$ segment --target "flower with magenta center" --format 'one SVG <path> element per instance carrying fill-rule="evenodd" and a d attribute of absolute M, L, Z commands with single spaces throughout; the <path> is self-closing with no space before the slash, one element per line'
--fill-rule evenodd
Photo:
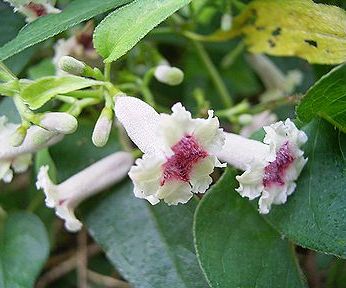
<path fill-rule="evenodd" d="M 134 184 L 134 193 L 136 197 L 147 199 L 151 204 L 155 204 L 162 200 L 171 205 L 175 205 L 179 203 L 185 203 L 196 193 L 204 193 L 212 182 L 210 175 L 216 167 L 225 167 L 218 160 L 214 153 L 222 148 L 224 141 L 223 131 L 219 127 L 219 122 L 212 111 L 208 111 L 209 117 L 205 119 L 192 119 L 191 115 L 179 102 L 172 107 L 173 114 L 159 114 L 150 106 L 137 98 L 120 96 L 116 98 L 115 111 L 117 117 L 135 144 L 146 154 L 136 161 L 136 165 L 131 168 L 129 175 Z"/>
<path fill-rule="evenodd" d="M 226 133 L 226 143 L 224 149 L 220 151 L 217 155 L 220 159 L 229 163 L 237 168 L 246 171 L 241 175 L 236 177 L 239 182 L 240 186 L 237 190 L 241 196 L 249 198 L 251 200 L 260 197 L 259 202 L 259 209 L 260 213 L 265 214 L 269 213 L 272 204 L 282 204 L 287 201 L 287 197 L 295 191 L 296 186 L 295 182 L 298 178 L 307 161 L 303 156 L 304 152 L 299 148 L 307 141 L 307 137 L 304 132 L 297 129 L 293 122 L 288 119 L 284 122 L 280 121 L 269 126 L 264 127 L 266 134 L 263 143 L 253 140 L 247 139 L 237 135 Z"/>

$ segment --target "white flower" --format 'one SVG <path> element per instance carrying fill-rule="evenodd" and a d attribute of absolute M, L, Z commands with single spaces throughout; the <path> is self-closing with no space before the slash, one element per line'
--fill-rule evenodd
<path fill-rule="evenodd" d="M 240 134 L 241 135 L 245 137 L 249 137 L 254 133 L 263 127 L 271 124 L 277 121 L 277 116 L 269 111 L 267 110 L 255 115 L 253 115 L 251 122 L 245 126 L 241 129 Z"/>
<path fill-rule="evenodd" d="M 64 220 L 66 229 L 72 232 L 80 230 L 83 224 L 76 218 L 74 210 L 81 202 L 95 194 L 104 190 L 121 181 L 127 174 L 133 162 L 133 158 L 131 154 L 126 152 L 117 152 L 102 159 L 66 180 L 62 183 L 56 186 L 50 179 L 48 174 L 49 166 L 42 166 L 38 174 L 36 183 L 37 189 L 43 189 L 46 197 L 45 202 L 48 207 L 55 208 L 57 216 Z"/>
<path fill-rule="evenodd" d="M 179 203 L 185 203 L 196 193 L 205 193 L 212 181 L 210 175 L 216 167 L 224 167 L 215 156 L 216 152 L 221 149 L 224 143 L 223 131 L 219 127 L 219 120 L 213 116 L 213 111 L 208 111 L 209 119 L 192 119 L 190 114 L 179 102 L 172 107 L 172 115 L 159 114 L 150 106 L 141 100 L 131 97 L 117 96 L 115 106 L 115 114 L 124 127 L 132 141 L 145 153 L 143 158 L 136 161 L 136 165 L 131 168 L 129 175 L 134 184 L 134 193 L 136 197 L 146 199 L 152 204 L 158 203 L 161 199 L 170 205 L 175 205 Z"/>
<path fill-rule="evenodd" d="M 260 213 L 265 214 L 269 213 L 272 204 L 282 204 L 287 201 L 287 197 L 295 191 L 296 185 L 295 181 L 297 180 L 303 168 L 307 161 L 303 156 L 304 152 L 299 148 L 307 141 L 307 137 L 305 133 L 297 129 L 293 122 L 288 119 L 284 122 L 278 122 L 269 126 L 264 127 L 266 134 L 263 143 L 268 144 L 269 152 L 262 157 L 258 157 L 247 164 L 246 171 L 240 176 L 236 177 L 240 184 L 240 186 L 237 190 L 242 196 L 251 199 L 261 196 L 259 200 L 259 209 Z"/>
<path fill-rule="evenodd" d="M 262 102 L 270 101 L 284 97 L 293 93 L 297 86 L 301 84 L 303 79 L 303 75 L 301 71 L 295 70 L 288 71 L 286 76 L 267 56 L 260 54 L 251 54 L 247 56 L 247 60 L 258 75 L 262 81 L 266 89 L 266 90 L 260 97 Z"/>
<path fill-rule="evenodd" d="M 158 81 L 168 85 L 175 86 L 181 84 L 184 78 L 184 74 L 183 71 L 178 68 L 169 66 L 169 65 L 164 64 L 156 67 L 154 75 L 155 77 Z"/>
<path fill-rule="evenodd" d="M 57 134 L 46 130 L 36 126 L 33 126 L 28 129 L 27 134 L 22 144 L 16 147 L 12 146 L 11 140 L 11 136 L 17 129 L 19 125 L 8 123 L 6 117 L 2 116 L 0 119 L 0 179 L 8 183 L 12 181 L 13 175 L 13 171 L 16 173 L 22 173 L 26 171 L 32 160 L 32 153 L 56 143 L 62 139 L 64 135 Z"/>
<path fill-rule="evenodd" d="M 46 0 L 4 0 L 9 3 L 14 7 L 14 12 L 18 11 L 24 15 L 26 16 L 26 22 L 31 22 L 40 17 L 43 16 L 50 14 L 56 14 L 61 12 L 62 11 L 56 8 L 52 5 L 52 1 Z"/>

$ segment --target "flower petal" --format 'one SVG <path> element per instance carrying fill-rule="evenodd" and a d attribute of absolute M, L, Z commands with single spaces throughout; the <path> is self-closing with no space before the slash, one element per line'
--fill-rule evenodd
<path fill-rule="evenodd" d="M 176 205 L 180 203 L 184 204 L 188 202 L 191 198 L 193 196 L 190 185 L 186 182 L 180 181 L 169 181 L 164 184 L 166 185 L 161 186 L 157 193 L 157 198 L 162 199 L 169 205 Z"/>
<path fill-rule="evenodd" d="M 209 187 L 212 182 L 212 178 L 209 175 L 214 171 L 215 161 L 216 156 L 209 156 L 205 158 L 200 160 L 193 168 L 191 172 L 190 179 L 190 181 L 189 181 L 192 186 L 192 192 L 195 193 L 205 193 L 205 192 Z"/>
<path fill-rule="evenodd" d="M 221 150 L 225 143 L 225 137 L 222 129 L 219 129 L 220 125 L 219 121 L 217 117 L 213 117 L 213 111 L 209 109 L 208 113 L 209 117 L 206 119 L 193 119 L 194 127 L 193 134 L 196 138 L 201 146 L 210 153 L 215 153 Z"/>
<path fill-rule="evenodd" d="M 156 152 L 158 147 L 162 146 L 157 133 L 159 126 L 160 120 L 160 116 L 151 106 L 144 102 L 138 99 L 133 97 L 123 96 L 117 96 L 115 99 L 115 112 L 116 116 L 127 132 L 128 135 L 131 139 L 138 147 L 142 151 L 145 153 L 150 153 L 152 154 Z"/>
<path fill-rule="evenodd" d="M 136 197 L 141 198 L 147 199 L 151 204 L 157 204 L 159 201 L 155 195 L 160 187 L 160 182 L 162 175 L 162 165 L 164 162 L 164 160 L 156 157 L 144 154 L 143 158 L 137 159 L 135 163 L 136 165 L 131 168 L 129 175 L 134 184 L 134 193 Z"/>

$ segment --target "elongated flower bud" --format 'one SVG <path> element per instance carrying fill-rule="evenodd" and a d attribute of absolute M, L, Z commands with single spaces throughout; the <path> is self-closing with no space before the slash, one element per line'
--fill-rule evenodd
<path fill-rule="evenodd" d="M 111 131 L 113 120 L 113 114 L 114 116 L 112 109 L 105 107 L 102 111 L 99 118 L 98 119 L 94 128 L 92 136 L 92 140 L 95 146 L 100 147 L 101 147 L 105 146 L 108 140 Z"/>
<path fill-rule="evenodd" d="M 82 201 L 91 196 L 106 189 L 122 180 L 127 174 L 133 162 L 133 158 L 131 154 L 126 152 L 117 152 L 97 162 L 71 177 L 59 185 L 55 185 L 50 179 L 48 172 L 48 166 L 41 166 L 37 179 L 36 185 L 38 189 L 43 189 L 46 196 L 45 202 L 48 207 L 55 208 L 57 216 L 65 220 L 65 225 L 66 229 L 72 232 L 80 230 L 83 224 L 76 218 L 74 210 Z"/>
<path fill-rule="evenodd" d="M 10 142 L 14 147 L 16 147 L 20 146 L 23 142 L 26 136 L 27 132 L 27 127 L 25 127 L 21 125 L 21 126 L 18 127 L 15 132 L 11 135 Z"/>
<path fill-rule="evenodd" d="M 221 30 L 226 31 L 227 31 L 231 30 L 232 26 L 233 19 L 231 14 L 227 13 L 226 13 L 222 15 L 221 20 Z"/>
<path fill-rule="evenodd" d="M 75 117 L 67 113 L 61 112 L 48 112 L 43 115 L 38 125 L 50 131 L 63 134 L 71 134 L 75 132 L 77 128 L 78 124 L 78 123 Z"/>
<path fill-rule="evenodd" d="M 68 72 L 66 73 L 72 74 L 78 76 L 82 75 L 86 67 L 85 63 L 82 62 L 70 56 L 64 56 L 62 57 L 61 57 L 58 63 L 58 68 L 59 68 L 63 71 Z"/>
<path fill-rule="evenodd" d="M 184 74 L 183 71 L 178 68 L 169 66 L 167 65 L 158 65 L 156 69 L 154 75 L 155 77 L 158 81 L 171 86 L 175 86 L 181 84 L 184 78 Z"/>

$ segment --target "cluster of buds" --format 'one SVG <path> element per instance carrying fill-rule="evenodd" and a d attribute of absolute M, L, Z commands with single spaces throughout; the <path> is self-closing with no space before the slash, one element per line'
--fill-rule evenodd
<path fill-rule="evenodd" d="M 63 135 L 58 133 L 49 131 L 37 126 L 31 126 L 25 133 L 25 137 L 20 145 L 14 147 L 11 140 L 18 130 L 19 126 L 12 123 L 8 123 L 6 117 L 2 116 L 0 119 L 0 179 L 8 183 L 12 181 L 13 176 L 13 172 L 18 173 L 22 173 L 26 171 L 31 163 L 32 158 L 32 154 L 39 150 L 52 145 L 53 145 L 63 139 Z"/>
<path fill-rule="evenodd" d="M 14 11 L 17 12 L 17 11 L 26 16 L 26 22 L 31 22 L 35 20 L 40 17 L 45 16 L 49 14 L 56 14 L 61 12 L 62 11 L 54 7 L 54 3 L 52 3 L 56 1 L 44 0 L 4 0 L 9 3 L 10 3 L 10 5 L 14 7 Z"/>

